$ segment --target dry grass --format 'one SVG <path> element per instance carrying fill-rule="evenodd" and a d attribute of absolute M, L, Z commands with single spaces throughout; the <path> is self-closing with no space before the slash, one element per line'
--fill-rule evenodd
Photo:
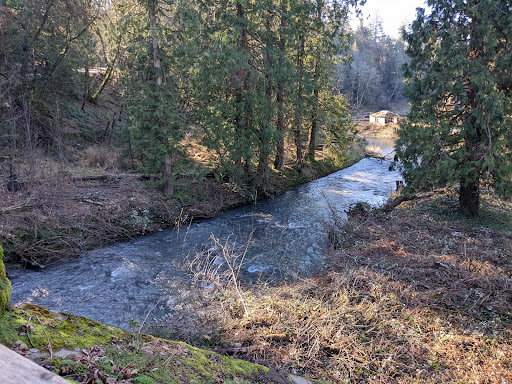
<path fill-rule="evenodd" d="M 3 245 L 9 253 L 30 264 L 47 264 L 111 243 L 156 231 L 160 228 L 178 225 L 194 216 L 211 217 L 225 209 L 230 204 L 241 204 L 245 198 L 232 189 L 229 184 L 221 184 L 211 180 L 179 179 L 176 188 L 176 196 L 169 200 L 162 199 L 160 191 L 146 187 L 138 175 L 112 175 L 100 180 L 88 180 L 72 179 L 68 176 L 57 176 L 41 181 L 34 182 L 30 187 L 19 193 L 6 193 L 0 205 L 2 216 L 0 231 L 4 239 Z M 187 195 L 181 195 L 181 191 L 186 191 Z"/>
<path fill-rule="evenodd" d="M 512 236 L 512 204 L 488 198 L 480 222 L 468 222 L 454 213 L 455 197 L 448 195 L 422 201 L 388 215 L 370 213 L 356 216 L 339 228 L 337 249 L 331 252 L 331 269 L 322 276 L 276 287 L 266 286 L 249 289 L 244 293 L 248 308 L 246 317 L 236 311 L 237 297 L 217 296 L 207 309 L 191 305 L 183 310 L 190 316 L 202 314 L 204 322 L 196 321 L 207 336 L 199 341 L 214 345 L 217 350 L 275 367 L 301 372 L 334 382 L 397 383 L 512 383 Z M 510 221 L 497 230 L 484 227 L 488 214 L 495 218 L 510 217 Z"/>
<path fill-rule="evenodd" d="M 375 124 L 366 122 L 360 122 L 357 126 L 357 130 L 364 135 L 380 137 L 391 138 L 395 139 L 398 137 L 397 134 L 398 125 L 392 124 L 388 124 L 384 126 L 379 124 Z"/>
<path fill-rule="evenodd" d="M 105 145 L 94 145 L 87 148 L 83 151 L 83 159 L 85 167 L 90 167 L 106 169 L 115 169 L 117 163 L 120 156 L 118 150 L 114 150 L 112 147 Z"/>

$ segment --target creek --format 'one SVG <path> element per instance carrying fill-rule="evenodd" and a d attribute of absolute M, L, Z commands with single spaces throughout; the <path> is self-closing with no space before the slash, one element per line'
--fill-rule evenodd
<path fill-rule="evenodd" d="M 307 275 L 325 268 L 324 254 L 327 243 L 327 229 L 334 219 L 346 219 L 345 210 L 360 200 L 376 207 L 383 204 L 401 177 L 398 172 L 389 170 L 393 154 L 393 141 L 389 139 L 367 138 L 371 150 L 387 159 L 365 158 L 352 166 L 315 181 L 290 189 L 279 197 L 234 209 L 215 218 L 191 223 L 177 230 L 169 229 L 97 250 L 73 260 L 53 265 L 41 270 L 8 269 L 12 284 L 12 305 L 31 303 L 59 311 L 77 314 L 114 326 L 128 329 L 133 319 L 141 323 L 150 312 L 149 322 L 159 321 L 167 317 L 188 288 L 190 279 L 186 273 L 176 268 L 176 262 L 202 251 L 219 251 L 209 240 L 212 234 L 223 244 L 242 249 L 249 244 L 240 279 L 254 280 L 262 276 L 278 279 Z"/>

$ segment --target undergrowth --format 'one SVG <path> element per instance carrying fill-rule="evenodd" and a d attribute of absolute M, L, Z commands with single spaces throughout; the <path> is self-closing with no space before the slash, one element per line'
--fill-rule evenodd
<path fill-rule="evenodd" d="M 486 195 L 482 217 L 469 222 L 450 209 L 458 202 L 453 194 L 443 194 L 408 203 L 388 214 L 365 210 L 360 214 L 352 212 L 350 220 L 337 229 L 337 249 L 330 252 L 331 270 L 321 276 L 277 286 L 262 285 L 244 290 L 246 312 L 233 311 L 232 305 L 240 295 L 213 292 L 209 302 L 199 302 L 182 309 L 181 317 L 196 318 L 195 333 L 181 329 L 174 323 L 166 327 L 200 345 L 207 345 L 217 350 L 273 367 L 286 369 L 337 383 L 446 383 L 451 382 L 486 383 L 512 382 L 512 242 L 509 223 L 512 216 L 512 204 Z"/>

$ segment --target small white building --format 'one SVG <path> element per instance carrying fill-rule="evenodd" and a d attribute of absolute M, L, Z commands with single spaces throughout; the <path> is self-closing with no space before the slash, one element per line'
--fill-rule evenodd
<path fill-rule="evenodd" d="M 385 110 L 369 115 L 369 122 L 371 123 L 383 125 L 394 123 L 392 124 L 398 124 L 401 122 L 401 118 L 398 114 Z"/>

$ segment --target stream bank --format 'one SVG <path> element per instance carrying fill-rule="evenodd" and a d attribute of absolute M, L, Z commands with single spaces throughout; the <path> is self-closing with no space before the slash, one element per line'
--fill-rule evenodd
<path fill-rule="evenodd" d="M 192 176 L 179 178 L 176 182 L 175 194 L 170 198 L 163 198 L 160 192 L 148 186 L 140 175 L 114 173 L 100 176 L 97 170 L 90 170 L 86 175 L 72 170 L 66 173 L 59 173 L 54 177 L 37 180 L 28 188 L 15 193 L 6 193 L 0 204 L 2 219 L 0 223 L 0 240 L 4 248 L 6 262 L 18 263 L 28 268 L 37 268 L 72 258 L 89 251 L 118 242 L 128 240 L 166 228 L 178 227 L 193 220 L 214 217 L 230 209 L 254 202 L 255 198 L 262 199 L 280 195 L 290 188 L 325 176 L 355 163 L 365 155 L 362 141 L 355 140 L 347 152 L 345 164 L 339 165 L 322 150 L 317 153 L 318 161 L 299 167 L 289 163 L 282 172 L 273 171 L 270 175 L 269 186 L 265 193 L 255 197 L 232 183 L 218 181 L 209 174 L 199 178 Z"/>
<path fill-rule="evenodd" d="M 190 223 L 175 230 L 164 230 L 126 242 L 114 244 L 76 258 L 35 271 L 9 268 L 13 289 L 12 305 L 31 303 L 87 317 L 110 325 L 128 329 L 134 321 L 147 324 L 162 321 L 172 316 L 175 308 L 190 300 L 189 289 L 190 274 L 188 268 L 182 268 L 184 260 L 199 258 L 208 264 L 205 269 L 232 268 L 240 281 L 251 282 L 290 280 L 309 275 L 326 268 L 325 251 L 328 244 L 328 228 L 332 223 L 345 220 L 347 210 L 356 203 L 362 201 L 375 207 L 385 203 L 401 175 L 389 169 L 390 161 L 367 157 L 352 166 L 315 181 L 290 189 L 278 197 L 239 207 L 214 218 Z M 382 145 L 382 153 L 387 154 L 393 149 Z M 195 270 L 201 275 L 204 266 Z M 206 286 L 216 282 L 212 279 Z M 377 146 L 376 138 L 372 145 Z"/>
<path fill-rule="evenodd" d="M 237 298 L 236 291 L 222 298 L 217 292 L 175 310 L 174 321 L 160 324 L 152 333 L 255 362 L 281 370 L 318 378 L 330 383 L 412 383 L 432 384 L 454 382 L 482 382 L 498 384 L 511 382 L 512 317 L 510 310 L 512 303 L 512 202 L 498 199 L 492 193 L 483 195 L 481 217 L 468 219 L 459 213 L 456 192 L 448 191 L 402 204 L 390 213 L 363 211 L 336 227 L 338 235 L 329 252 L 330 270 L 317 276 L 279 285 L 264 285 L 241 292 L 248 308 L 244 317 L 236 310 Z M 151 359 L 151 338 L 134 339 L 119 346 L 114 339 L 111 346 L 126 363 L 112 359 L 116 367 L 129 368 L 128 376 L 137 366 L 127 367 L 132 362 L 152 361 L 156 363 L 137 373 L 142 375 L 158 367 L 173 369 L 183 368 L 181 352 L 167 366 Z M 86 349 L 92 359 L 62 362 L 64 372 L 71 368 L 89 368 L 111 369 L 115 366 L 100 356 L 105 347 Z M 10 342 L 17 338 L 28 344 L 23 325 L 32 324 L 36 329 L 41 350 L 45 349 L 47 340 L 36 317 L 25 308 L 15 310 L 24 313 Z M 256 383 L 272 383 L 271 379 L 260 381 L 237 374 L 237 379 L 224 377 L 214 383 Z M 59 329 L 53 319 L 49 321 L 36 311 L 50 337 Z M 157 347 L 166 346 L 171 352 L 188 350 L 183 343 L 158 342 Z M 86 320 L 93 330 L 97 323 Z M 207 372 L 215 369 L 216 365 L 208 365 Z M 122 374 L 115 373 L 114 377 L 122 379 Z M 190 319 L 184 324 L 179 318 Z"/>
<path fill-rule="evenodd" d="M 205 293 L 203 299 L 173 309 L 174 317 L 152 328 L 151 333 L 210 348 L 223 354 L 231 353 L 240 358 L 335 383 L 418 383 L 427 384 L 450 383 L 480 383 L 499 384 L 512 382 L 512 312 L 512 201 L 501 200 L 491 193 L 482 194 L 481 217 L 469 219 L 459 212 L 457 191 L 446 190 L 403 203 L 388 213 L 366 207 L 351 211 L 349 221 L 337 223 L 329 229 L 332 234 L 327 257 L 330 268 L 312 276 L 278 284 L 263 284 L 243 289 L 240 296 L 236 291 Z"/>
<path fill-rule="evenodd" d="M 0 343 L 12 348 L 19 354 L 37 362 L 45 368 L 73 383 L 108 384 L 179 384 L 183 383 L 228 384 L 244 383 L 249 384 L 280 384 L 299 383 L 314 384 L 308 380 L 284 373 L 250 362 L 220 355 L 214 352 L 194 347 L 185 343 L 158 338 L 138 332 L 127 332 L 75 315 L 52 311 L 41 307 L 28 305 L 21 308 L 15 308 L 0 318 Z M 13 382 L 17 377 L 8 377 L 9 382 Z"/>

